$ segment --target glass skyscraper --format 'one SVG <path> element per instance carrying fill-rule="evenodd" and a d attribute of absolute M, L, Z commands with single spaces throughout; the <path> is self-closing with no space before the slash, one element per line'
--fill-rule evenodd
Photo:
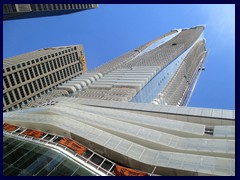
<path fill-rule="evenodd" d="M 192 88 L 195 83 L 198 76 L 201 71 L 207 52 L 205 47 L 204 30 L 204 26 L 198 26 L 188 29 L 179 29 L 173 30 L 168 33 L 125 54 L 93 70 L 86 73 L 79 77 L 73 79 L 64 85 L 72 86 L 70 92 L 73 97 L 119 101 L 137 102 L 180 106 L 185 104 L 190 96 Z M 80 84 L 80 88 L 75 87 Z"/>

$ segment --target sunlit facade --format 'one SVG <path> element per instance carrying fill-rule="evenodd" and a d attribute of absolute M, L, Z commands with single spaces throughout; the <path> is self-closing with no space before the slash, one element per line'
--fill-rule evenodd
<path fill-rule="evenodd" d="M 73 97 L 80 98 L 98 99 L 107 100 L 120 101 L 137 102 L 180 106 L 185 105 L 188 100 L 200 73 L 207 53 L 205 46 L 204 31 L 205 26 L 198 26 L 188 29 L 181 29 L 173 30 L 168 33 L 125 54 L 93 70 L 86 73 L 79 77 L 73 79 L 67 83 L 71 88 L 69 91 Z M 78 85 L 81 88 L 74 88 Z"/>

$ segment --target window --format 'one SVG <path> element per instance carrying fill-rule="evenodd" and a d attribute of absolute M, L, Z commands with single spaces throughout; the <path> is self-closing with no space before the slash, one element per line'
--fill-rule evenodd
<path fill-rule="evenodd" d="M 23 88 L 21 87 L 19 87 L 20 93 L 22 98 L 25 97 L 23 90 Z"/>
<path fill-rule="evenodd" d="M 24 69 L 24 72 L 27 80 L 29 80 L 30 79 L 27 69 Z"/>
<path fill-rule="evenodd" d="M 52 62 L 53 61 L 49 61 L 49 63 L 52 71 L 53 69 L 54 71 L 54 68 Z"/>
<path fill-rule="evenodd" d="M 73 74 L 72 70 L 72 66 L 69 67 L 70 72 L 71 76 Z"/>
<path fill-rule="evenodd" d="M 46 73 L 47 72 L 45 66 L 43 62 L 42 66 L 43 72 Z"/>
<path fill-rule="evenodd" d="M 38 74 L 39 76 L 36 66 L 33 66 L 34 74 L 35 72 L 37 78 Z"/>
<path fill-rule="evenodd" d="M 15 82 L 13 78 L 12 74 L 9 75 L 10 81 L 12 86 L 15 86 Z"/>
<path fill-rule="evenodd" d="M 31 63 L 34 64 L 36 62 L 33 60 L 31 60 Z"/>
<path fill-rule="evenodd" d="M 30 89 L 31 93 L 34 93 L 33 87 L 31 83 L 28 84 Z"/>
<path fill-rule="evenodd" d="M 33 73 L 32 68 L 29 68 L 29 70 L 31 78 L 34 78 L 34 74 Z"/>
<path fill-rule="evenodd" d="M 40 64 L 37 65 L 40 75 L 44 74 L 43 73 L 42 70 L 40 66 Z"/>
<path fill-rule="evenodd" d="M 42 4 L 43 6 L 43 10 L 46 10 L 44 11 L 49 10 L 47 8 L 47 4 Z"/>
<path fill-rule="evenodd" d="M 45 79 L 43 78 L 41 78 L 41 80 L 44 88 L 45 87 L 46 87 Z"/>
<path fill-rule="evenodd" d="M 38 79 L 37 82 L 40 89 L 42 89 L 42 85 L 40 81 L 40 79 Z"/>
<path fill-rule="evenodd" d="M 39 59 L 36 59 L 36 62 L 39 62 Z"/>
<path fill-rule="evenodd" d="M 50 68 L 48 62 L 46 62 L 47 70 L 49 72 L 50 72 Z"/>
<path fill-rule="evenodd" d="M 7 106 L 8 104 L 9 106 L 10 102 L 6 93 L 4 93 L 3 96 Z"/>
<path fill-rule="evenodd" d="M 27 65 L 30 65 L 30 61 L 29 62 L 28 60 Z"/>
<path fill-rule="evenodd" d="M 35 91 L 38 91 L 38 87 L 36 81 L 33 81 L 33 83 Z"/>
<path fill-rule="evenodd" d="M 19 94 L 17 90 L 18 89 L 14 89 L 14 92 L 17 100 L 21 99 L 20 98 Z"/>
<path fill-rule="evenodd" d="M 23 76 L 23 71 L 19 71 L 20 77 L 23 83 L 25 81 L 24 74 Z"/>
<path fill-rule="evenodd" d="M 54 82 L 51 74 L 49 75 L 51 84 L 55 83 Z"/>
<path fill-rule="evenodd" d="M 12 70 L 15 70 L 17 68 L 14 66 L 12 66 Z"/>
<path fill-rule="evenodd" d="M 50 85 L 49 79 L 47 75 L 46 77 L 46 81 L 48 86 Z"/>
<path fill-rule="evenodd" d="M 11 87 L 10 86 L 9 82 L 6 76 L 4 76 L 3 79 L 7 88 Z"/>
<path fill-rule="evenodd" d="M 15 100 L 12 92 L 11 90 L 9 93 L 10 98 L 12 102 L 12 103 L 16 101 Z"/>
<path fill-rule="evenodd" d="M 38 9 L 41 10 L 42 10 L 42 8 L 41 4 L 37 4 Z"/>
<path fill-rule="evenodd" d="M 30 94 L 28 88 L 26 84 L 24 86 L 25 93 L 26 91 L 27 96 Z"/>
<path fill-rule="evenodd" d="M 55 59 L 53 60 L 54 66 L 54 68 L 57 68 L 57 64 Z"/>
<path fill-rule="evenodd" d="M 14 74 L 17 84 L 20 84 L 20 80 L 18 75 L 16 71 Z"/>
<path fill-rule="evenodd" d="M 7 72 L 11 71 L 10 70 L 9 66 L 7 69 L 6 67 Z"/>
<path fill-rule="evenodd" d="M 24 63 L 22 63 L 22 66 L 25 67 L 27 65 Z"/>
<path fill-rule="evenodd" d="M 53 73 L 54 82 L 57 82 L 56 73 Z"/>
<path fill-rule="evenodd" d="M 21 68 L 21 65 L 19 64 L 17 64 L 17 68 Z"/>

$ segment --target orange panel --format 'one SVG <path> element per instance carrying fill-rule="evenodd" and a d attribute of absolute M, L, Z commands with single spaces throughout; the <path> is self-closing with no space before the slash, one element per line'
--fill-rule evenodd
<path fill-rule="evenodd" d="M 37 138 L 39 138 L 43 136 L 44 132 L 43 132 L 36 130 L 27 129 L 26 131 L 22 133 L 22 134 L 30 136 Z"/>
<path fill-rule="evenodd" d="M 59 141 L 59 144 L 61 144 L 69 148 L 75 152 L 81 155 L 85 154 L 83 153 L 88 149 L 84 147 L 75 141 L 65 137 Z"/>
<path fill-rule="evenodd" d="M 117 165 L 116 164 L 114 171 L 115 175 L 118 176 L 147 176 L 147 173 L 138 171 L 133 169 L 124 167 Z"/>
<path fill-rule="evenodd" d="M 9 131 L 13 131 L 17 129 L 17 126 L 6 123 L 3 124 L 3 129 Z"/>

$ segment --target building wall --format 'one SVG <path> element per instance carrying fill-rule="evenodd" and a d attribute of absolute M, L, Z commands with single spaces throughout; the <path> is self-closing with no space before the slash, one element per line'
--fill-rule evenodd
<path fill-rule="evenodd" d="M 21 19 L 26 18 L 43 17 L 48 16 L 52 16 L 66 14 L 77 12 L 84 10 L 96 8 L 99 6 L 96 4 L 4 4 L 3 7 L 3 20 Z"/>
<path fill-rule="evenodd" d="M 14 57 L 5 59 L 3 65 L 4 63 L 3 74 L 3 110 L 6 111 L 10 110 L 14 107 L 15 108 L 20 108 L 23 102 L 27 103 L 27 100 L 33 99 L 41 94 L 46 93 L 60 84 L 69 80 L 79 75 L 86 71 L 86 66 L 85 61 L 81 61 L 84 56 L 83 48 L 80 44 L 79 46 L 60 47 L 54 48 L 48 48 L 37 51 Z"/>
<path fill-rule="evenodd" d="M 90 73 L 99 73 L 103 76 L 91 82 L 81 89 L 82 90 L 75 91 L 73 96 L 79 98 L 89 98 L 116 101 L 126 101 L 150 103 L 161 104 L 182 105 L 189 90 L 196 76 L 196 70 L 198 70 L 201 63 L 199 63 L 205 56 L 206 51 L 203 36 L 204 26 L 198 26 L 193 28 L 185 29 L 173 30 L 168 33 L 157 38 L 119 57 L 112 60 L 93 70 L 83 78 L 79 79 L 74 79 L 69 85 L 79 84 L 83 81 L 89 81 L 93 74 Z M 160 94 L 165 95 L 163 100 L 159 97 Z M 187 76 L 188 82 L 186 80 L 185 75 Z"/>

